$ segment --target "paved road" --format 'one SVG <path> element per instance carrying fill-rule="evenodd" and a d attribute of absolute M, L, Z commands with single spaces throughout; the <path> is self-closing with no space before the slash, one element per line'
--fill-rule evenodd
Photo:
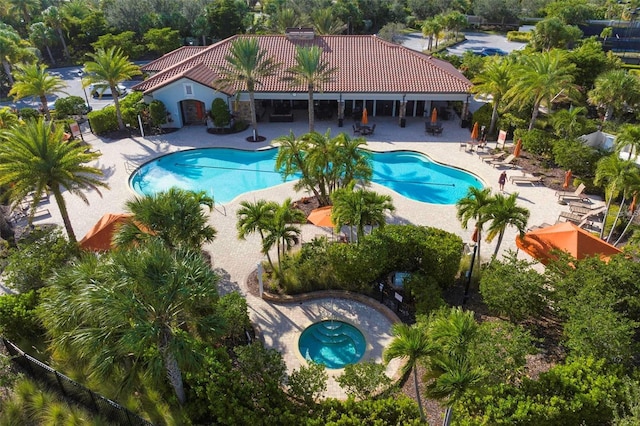
<path fill-rule="evenodd" d="M 462 56 L 467 49 L 489 47 L 496 47 L 508 52 L 524 48 L 525 43 L 510 42 L 506 38 L 506 36 L 486 33 L 472 32 L 465 32 L 466 41 L 463 42 L 451 48 L 447 49 L 449 53 Z M 403 45 L 414 50 L 423 51 L 427 45 L 427 40 L 423 37 L 421 33 L 411 33 L 406 36 Z"/>

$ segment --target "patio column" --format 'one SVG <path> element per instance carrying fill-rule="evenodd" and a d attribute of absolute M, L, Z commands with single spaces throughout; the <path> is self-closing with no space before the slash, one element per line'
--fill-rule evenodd
<path fill-rule="evenodd" d="M 402 100 L 400 104 L 399 117 L 399 123 L 401 128 L 404 128 L 406 125 L 406 105 L 407 107 L 406 99 L 406 95 L 403 95 Z"/>
<path fill-rule="evenodd" d="M 340 94 L 340 97 L 338 103 L 338 127 L 343 127 L 344 115 L 345 104 L 342 98 L 342 94 Z"/>

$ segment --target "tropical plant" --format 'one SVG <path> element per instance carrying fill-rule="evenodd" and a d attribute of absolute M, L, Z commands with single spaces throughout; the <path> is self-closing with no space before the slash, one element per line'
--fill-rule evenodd
<path fill-rule="evenodd" d="M 213 241 L 217 233 L 208 223 L 208 216 L 202 211 L 202 206 L 208 207 L 210 212 L 213 208 L 214 202 L 204 191 L 194 192 L 173 187 L 166 191 L 134 198 L 126 202 L 126 210 L 134 215 L 127 221 L 114 234 L 114 241 L 117 246 L 126 246 L 137 245 L 146 240 L 159 239 L 170 249 L 182 248 L 201 249 L 203 244 Z"/>
<path fill-rule="evenodd" d="M 409 325 L 398 323 L 393 326 L 392 333 L 394 337 L 391 343 L 384 351 L 384 359 L 386 363 L 395 358 L 404 358 L 405 362 L 402 367 L 402 371 L 405 376 L 413 370 L 413 374 L 414 388 L 422 421 L 426 420 L 420 394 L 417 367 L 418 362 L 433 353 L 433 349 L 431 344 L 424 329 L 416 325 L 409 326 Z"/>
<path fill-rule="evenodd" d="M 199 366 L 203 356 L 197 338 L 210 340 L 220 331 L 219 320 L 215 310 L 218 278 L 198 251 L 181 249 L 171 250 L 158 239 L 131 248 L 113 251 L 99 258 L 87 255 L 71 268 L 61 271 L 48 289 L 41 305 L 40 317 L 52 340 L 52 348 L 81 358 L 88 363 L 89 378 L 101 379 L 125 376 L 123 386 L 138 374 L 149 375 L 158 384 L 169 383 L 178 401 L 183 404 L 186 400 L 181 371 Z"/>
<path fill-rule="evenodd" d="M 474 234 L 477 245 L 478 260 L 477 263 L 480 264 L 480 248 L 482 237 L 482 229 L 484 225 L 489 219 L 487 208 L 493 201 L 490 188 L 480 189 L 473 187 L 469 187 L 467 195 L 456 202 L 457 217 L 461 222 L 462 228 L 467 229 L 470 220 L 475 220 L 474 230 Z"/>
<path fill-rule="evenodd" d="M 29 37 L 33 44 L 45 48 L 52 64 L 55 66 L 56 62 L 51 51 L 51 44 L 54 39 L 54 35 L 53 31 L 49 28 L 42 22 L 36 22 L 30 26 L 29 33 L 30 31 Z"/>
<path fill-rule="evenodd" d="M 623 181 L 623 187 L 622 191 L 623 197 L 620 203 L 619 208 L 606 240 L 608 242 L 609 242 L 616 228 L 617 223 L 624 213 L 626 208 L 625 204 L 626 200 L 634 197 L 640 190 L 640 169 L 636 168 L 630 168 L 627 173 L 624 174 Z"/>
<path fill-rule="evenodd" d="M 342 374 L 335 379 L 349 396 L 364 400 L 371 398 L 378 392 L 384 391 L 391 383 L 391 379 L 386 374 L 386 369 L 384 364 L 379 364 L 372 361 L 367 361 L 346 365 Z"/>
<path fill-rule="evenodd" d="M 289 376 L 288 382 L 289 390 L 293 396 L 303 401 L 306 406 L 310 407 L 314 406 L 320 397 L 327 389 L 327 385 L 328 375 L 326 371 L 326 367 L 322 364 L 311 361 L 307 366 L 301 366 L 298 370 L 294 370 Z"/>
<path fill-rule="evenodd" d="M 314 101 L 313 94 L 316 89 L 322 90 L 322 86 L 331 81 L 337 69 L 336 67 L 331 67 L 327 61 L 322 59 L 323 49 L 318 46 L 315 45 L 307 47 L 305 46 L 296 48 L 295 65 L 286 70 L 287 76 L 282 79 L 288 81 L 293 88 L 297 88 L 304 87 L 308 92 L 308 102 L 309 132 L 314 132 Z"/>
<path fill-rule="evenodd" d="M 87 55 L 93 60 L 84 64 L 86 76 L 83 80 L 83 84 L 85 87 L 93 83 L 107 83 L 112 94 L 118 93 L 117 86 L 119 83 L 141 73 L 139 67 L 131 62 L 122 52 L 118 47 L 112 47 L 106 50 L 98 49 L 96 53 Z M 119 129 L 121 130 L 125 128 L 120 107 L 119 97 L 114 95 L 114 103 Z"/>
<path fill-rule="evenodd" d="M 438 45 L 439 36 L 444 27 L 442 20 L 439 16 L 436 16 L 431 19 L 425 20 L 422 26 L 422 35 L 428 38 L 428 45 L 427 50 L 433 50 L 434 47 L 433 44 L 435 38 L 435 49 Z"/>
<path fill-rule="evenodd" d="M 17 114 L 9 107 L 0 107 L 0 129 L 8 129 L 15 125 L 19 123 L 19 118 Z"/>
<path fill-rule="evenodd" d="M 239 88 L 247 91 L 249 95 L 250 105 L 251 124 L 253 131 L 253 135 L 254 141 L 257 141 L 257 121 L 254 95 L 256 87 L 262 85 L 262 79 L 273 75 L 279 66 L 273 58 L 267 57 L 268 52 L 260 47 L 257 39 L 252 37 L 246 38 L 242 37 L 235 40 L 231 43 L 230 52 L 225 58 L 226 64 L 218 67 L 217 71 L 221 77 L 213 83 L 219 85 L 222 90 L 227 90 L 231 88 Z"/>
<path fill-rule="evenodd" d="M 627 175 L 637 171 L 637 167 L 633 161 L 627 161 L 621 160 L 617 154 L 613 154 L 599 159 L 594 180 L 595 184 L 604 186 L 607 197 L 604 224 L 606 222 L 613 199 L 617 197 L 624 186 L 624 182 Z M 600 232 L 600 239 L 604 234 L 604 226 L 602 226 Z"/>
<path fill-rule="evenodd" d="M 63 128 L 41 120 L 29 121 L 23 126 L 15 127 L 5 132 L 1 136 L 4 141 L 0 145 L 0 185 L 7 185 L 7 197 L 14 202 L 21 202 L 28 194 L 33 193 L 32 214 L 42 198 L 49 193 L 53 194 L 70 241 L 75 243 L 76 239 L 62 192 L 63 189 L 79 197 L 88 205 L 88 199 L 82 191 L 91 188 L 101 195 L 99 187 L 109 188 L 107 184 L 98 178 L 102 176 L 102 170 L 87 165 L 102 155 L 91 151 L 80 145 L 63 141 Z"/>
<path fill-rule="evenodd" d="M 628 107 L 634 107 L 640 100 L 640 81 L 637 76 L 622 69 L 614 69 L 600 74 L 595 80 L 593 89 L 588 92 L 588 99 L 589 103 L 605 110 L 603 121 L 608 121 L 617 113 Z"/>
<path fill-rule="evenodd" d="M 337 229 L 341 229 L 344 224 L 350 226 L 350 241 L 353 241 L 353 229 L 356 228 L 356 234 L 358 243 L 365 234 L 365 226 L 380 227 L 384 227 L 386 223 L 386 213 L 395 211 L 392 201 L 392 197 L 388 195 L 381 195 L 373 191 L 369 191 L 364 188 L 355 189 L 355 181 L 352 181 L 350 185 L 345 188 L 338 189 L 333 192 L 331 198 L 333 203 L 332 216 L 332 220 Z"/>
<path fill-rule="evenodd" d="M 47 66 L 43 64 L 39 64 L 28 64 L 16 65 L 17 72 L 15 76 L 15 82 L 9 94 L 14 96 L 15 99 L 21 99 L 27 97 L 38 97 L 40 101 L 42 111 L 49 121 L 51 118 L 47 104 L 47 95 L 51 95 L 61 91 L 68 86 L 60 77 L 51 75 L 47 70 Z"/>
<path fill-rule="evenodd" d="M 294 224 L 304 223 L 306 220 L 306 216 L 301 210 L 293 208 L 291 200 L 292 199 L 288 198 L 274 210 L 273 215 L 266 225 L 265 232 L 265 236 L 263 240 L 263 252 L 267 251 L 276 245 L 278 265 L 279 263 L 280 278 L 283 279 L 282 266 L 281 260 L 288 250 L 299 240 L 300 228 Z"/>
<path fill-rule="evenodd" d="M 515 226 L 522 237 L 525 231 L 530 213 L 528 209 L 517 205 L 518 193 L 513 193 L 508 196 L 498 193 L 493 198 L 486 211 L 488 225 L 486 241 L 491 242 L 497 235 L 498 239 L 493 256 L 495 258 L 497 255 L 503 239 L 505 231 L 508 226 Z"/>
<path fill-rule="evenodd" d="M 343 23 L 340 19 L 336 17 L 332 8 L 315 9 L 311 14 L 311 22 L 314 28 L 316 34 L 323 35 L 329 35 L 342 34 L 347 29 L 347 25 Z"/>
<path fill-rule="evenodd" d="M 549 51 L 520 56 L 520 62 L 513 71 L 512 85 L 505 96 L 510 99 L 508 106 L 512 107 L 516 105 L 532 105 L 532 113 L 528 129 L 533 130 L 538 115 L 540 106 L 544 105 L 550 110 L 555 99 L 561 96 L 565 99 L 572 99 L 576 94 L 577 90 L 573 83 L 573 71 L 576 65 L 569 63 L 566 59 L 566 54 L 562 51 L 554 49 Z"/>
<path fill-rule="evenodd" d="M 488 131 L 489 135 L 494 133 L 498 117 L 498 111 L 501 103 L 510 86 L 510 82 L 512 77 L 511 73 L 513 65 L 510 60 L 496 56 L 487 60 L 481 73 L 474 78 L 474 84 L 472 91 L 479 94 L 490 95 L 492 98 L 491 102 L 493 106 L 490 125 Z"/>
<path fill-rule="evenodd" d="M 561 109 L 555 112 L 551 116 L 551 125 L 553 126 L 555 134 L 559 137 L 567 139 L 575 138 L 583 134 L 584 129 L 587 124 L 585 115 L 586 111 L 586 107 L 572 107 L 568 109 Z"/>
<path fill-rule="evenodd" d="M 69 51 L 65 40 L 63 31 L 67 25 L 67 21 L 66 17 L 62 11 L 56 6 L 50 6 L 42 12 L 42 16 L 46 25 L 52 29 L 56 31 L 60 39 L 63 49 L 64 55 L 67 60 L 70 59 Z"/>
<path fill-rule="evenodd" d="M 270 256 L 268 247 L 265 243 L 266 233 L 269 225 L 273 219 L 279 204 L 262 199 L 254 202 L 246 201 L 241 201 L 241 207 L 236 213 L 238 221 L 236 225 L 239 239 L 244 239 L 249 235 L 255 232 L 259 233 L 262 244 L 262 253 L 266 255 L 269 264 L 273 270 L 275 269 L 272 260 Z"/>
<path fill-rule="evenodd" d="M 625 148 L 629 147 L 628 156 L 628 160 L 632 160 L 632 154 L 634 160 L 638 157 L 640 146 L 640 126 L 628 123 L 621 125 L 620 132 L 616 136 L 614 143 L 616 153 L 621 153 Z"/>
<path fill-rule="evenodd" d="M 28 48 L 28 42 L 23 41 L 18 33 L 10 26 L 1 22 L 0 23 L 0 62 L 1 62 L 7 79 L 10 85 L 14 85 L 14 80 L 11 71 L 11 65 L 20 62 L 29 62 L 36 59 L 36 55 Z"/>

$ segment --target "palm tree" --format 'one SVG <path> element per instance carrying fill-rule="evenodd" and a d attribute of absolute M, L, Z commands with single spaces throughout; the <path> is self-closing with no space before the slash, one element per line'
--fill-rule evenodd
<path fill-rule="evenodd" d="M 632 197 L 640 191 L 640 170 L 636 167 L 629 167 L 623 175 L 622 188 L 623 197 L 614 221 L 606 240 L 609 243 L 617 224 L 625 209 L 625 203 L 628 198 Z"/>
<path fill-rule="evenodd" d="M 214 204 L 213 199 L 204 192 L 194 192 L 173 187 L 166 191 L 134 198 L 126 202 L 126 210 L 133 214 L 132 218 L 121 226 L 114 236 L 114 241 L 117 246 L 127 246 L 140 244 L 144 240 L 158 238 L 172 249 L 183 247 L 196 250 L 201 249 L 203 244 L 213 241 L 217 231 L 208 224 L 208 216 L 202 211 L 202 206 L 207 206 L 211 212 Z"/>
<path fill-rule="evenodd" d="M 73 266 L 60 272 L 43 299 L 41 318 L 51 336 L 53 349 L 60 349 L 87 362 L 91 378 L 106 380 L 122 371 L 132 380 L 137 373 L 152 377 L 159 385 L 168 382 L 172 388 L 178 401 L 183 404 L 186 400 L 182 377 L 182 370 L 198 367 L 204 358 L 196 342 L 198 336 L 212 336 L 219 331 L 219 322 L 214 308 L 218 298 L 216 284 L 218 279 L 199 252 L 194 250 L 172 250 L 157 238 L 141 245 L 111 252 L 98 259 L 94 256 L 85 256 Z"/>
<path fill-rule="evenodd" d="M 420 395 L 417 368 L 418 361 L 432 354 L 433 349 L 426 334 L 422 329 L 415 325 L 411 326 L 402 323 L 398 323 L 393 325 L 392 333 L 394 338 L 390 345 L 384 350 L 384 359 L 387 363 L 393 359 L 398 358 L 405 358 L 406 360 L 402 367 L 402 372 L 405 376 L 413 370 L 414 387 L 422 421 L 425 421 L 424 411 Z"/>
<path fill-rule="evenodd" d="M 506 197 L 502 194 L 496 194 L 491 202 L 487 207 L 488 221 L 488 225 L 486 241 L 490 242 L 498 235 L 498 239 L 493 256 L 495 258 L 497 255 L 503 239 L 505 231 L 508 226 L 515 226 L 518 230 L 521 237 L 524 235 L 530 213 L 528 209 L 517 205 L 518 193 L 513 193 Z"/>
<path fill-rule="evenodd" d="M 627 161 L 621 160 L 617 154 L 613 154 L 605 157 L 599 160 L 596 170 L 594 181 L 595 185 L 604 185 L 607 198 L 605 211 L 603 225 L 600 231 L 600 238 L 603 238 L 606 219 L 608 216 L 611 204 L 614 198 L 618 196 L 623 187 L 624 177 L 637 167 L 633 161 Z"/>
<path fill-rule="evenodd" d="M 477 334 L 478 326 L 471 311 L 465 311 L 458 307 L 447 310 L 442 310 L 432 317 L 428 325 L 428 332 L 433 344 L 433 352 L 428 360 L 426 379 L 434 379 L 427 387 L 427 394 L 433 398 L 445 400 L 447 405 L 444 424 L 449 425 L 453 405 L 462 397 L 467 390 L 478 385 L 483 377 L 481 371 L 472 366 L 468 358 L 468 347 Z"/>
<path fill-rule="evenodd" d="M 9 200 L 16 202 L 23 200 L 29 193 L 34 193 L 33 198 L 32 213 L 45 194 L 52 192 L 59 209 L 70 241 L 75 242 L 76 240 L 62 192 L 64 188 L 70 193 L 78 196 L 88 205 L 88 201 L 82 190 L 92 189 L 101 195 L 99 187 L 109 188 L 106 183 L 98 179 L 102 174 L 102 170 L 86 165 L 100 157 L 100 153 L 86 152 L 86 148 L 77 144 L 63 141 L 63 126 L 54 127 L 52 123 L 47 124 L 41 119 L 27 122 L 24 126 L 14 127 L 2 134 L 4 140 L 0 145 L 0 185 L 6 185 Z"/>
<path fill-rule="evenodd" d="M 29 38 L 34 45 L 38 46 L 45 47 L 50 60 L 54 66 L 56 62 L 51 51 L 50 46 L 54 39 L 52 30 L 46 26 L 43 22 L 38 22 L 30 25 L 30 31 Z"/>
<path fill-rule="evenodd" d="M 41 3 L 37 0 L 10 0 L 10 10 L 15 13 L 19 14 L 24 21 L 27 26 L 31 23 L 31 14 L 39 9 Z"/>
<path fill-rule="evenodd" d="M 277 257 L 281 279 L 283 279 L 281 259 L 286 253 L 295 243 L 298 239 L 301 232 L 299 226 L 293 225 L 295 223 L 297 224 L 306 222 L 306 216 L 301 210 L 292 208 L 292 199 L 288 198 L 280 205 L 275 210 L 273 215 L 267 223 L 264 230 L 266 233 L 263 242 L 263 253 L 275 246 L 277 251 Z"/>
<path fill-rule="evenodd" d="M 285 71 L 290 75 L 282 79 L 289 82 L 292 87 L 304 86 L 308 92 L 309 133 L 314 131 L 314 101 L 313 94 L 316 89 L 322 90 L 322 85 L 331 81 L 337 69 L 336 67 L 331 67 L 327 61 L 322 59 L 323 49 L 318 46 L 315 45 L 311 46 L 297 46 L 295 59 L 296 65 Z"/>
<path fill-rule="evenodd" d="M 428 38 L 428 45 L 427 49 L 432 51 L 434 38 L 436 41 L 436 49 L 437 47 L 437 42 L 439 35 L 443 28 L 441 20 L 435 17 L 429 20 L 425 20 L 422 26 L 422 35 Z"/>
<path fill-rule="evenodd" d="M 337 135 L 333 140 L 335 144 L 334 154 L 335 158 L 333 161 L 337 167 L 339 177 L 335 182 L 334 186 L 331 191 L 339 188 L 348 186 L 352 181 L 357 180 L 365 184 L 371 181 L 373 173 L 371 162 L 371 152 L 362 149 L 367 143 L 363 137 L 352 138 L 344 132 Z"/>
<path fill-rule="evenodd" d="M 297 28 L 303 26 L 303 18 L 294 9 L 290 8 L 281 7 L 269 16 L 269 28 L 272 33 L 280 34 L 284 34 L 287 28 Z"/>
<path fill-rule="evenodd" d="M 507 93 L 507 97 L 511 99 L 509 106 L 520 105 L 529 105 L 533 102 L 533 109 L 529 126 L 529 130 L 533 130 L 540 106 L 544 103 L 550 111 L 553 100 L 561 95 L 570 100 L 575 94 L 577 90 L 573 84 L 573 71 L 576 65 L 569 63 L 566 59 L 566 54 L 559 50 L 554 49 L 546 52 L 537 52 L 521 57 L 521 63 L 512 74 L 514 78 L 510 89 Z"/>
<path fill-rule="evenodd" d="M 113 95 L 118 93 L 117 86 L 119 83 L 141 73 L 139 67 L 131 62 L 126 55 L 125 56 L 119 48 L 113 47 L 107 50 L 99 49 L 95 54 L 87 54 L 92 60 L 84 64 L 86 76 L 83 80 L 83 84 L 85 87 L 93 83 L 107 83 Z M 122 131 L 125 127 L 122 117 L 118 95 L 113 97 L 119 128 Z"/>
<path fill-rule="evenodd" d="M 557 136 L 562 138 L 569 139 L 579 136 L 584 128 L 586 120 L 584 115 L 586 112 L 586 107 L 572 107 L 569 109 L 561 109 L 555 112 L 551 116 L 551 123 Z"/>
<path fill-rule="evenodd" d="M 513 65 L 511 61 L 506 58 L 495 57 L 485 61 L 485 66 L 481 73 L 474 78 L 472 90 L 475 93 L 491 95 L 492 97 L 493 109 L 488 133 L 493 134 L 496 126 L 500 104 L 504 96 L 509 89 L 512 76 L 512 69 Z"/>
<path fill-rule="evenodd" d="M 249 94 L 250 104 L 251 123 L 253 131 L 253 140 L 257 141 L 258 136 L 257 129 L 257 121 L 254 95 L 256 87 L 262 85 L 262 79 L 273 75 L 279 66 L 273 58 L 267 57 L 267 51 L 260 48 L 257 38 L 238 38 L 231 43 L 230 52 L 225 58 L 227 64 L 218 67 L 218 71 L 220 78 L 213 83 L 219 85 L 222 90 L 228 89 L 233 86 L 239 86 L 242 90 L 246 90 Z"/>
<path fill-rule="evenodd" d="M 344 225 L 350 225 L 350 240 L 353 241 L 353 228 L 356 227 L 358 243 L 365 234 L 365 226 L 375 226 L 384 227 L 386 223 L 386 213 L 396 210 L 392 202 L 392 197 L 387 195 L 381 195 L 373 191 L 369 191 L 363 188 L 354 189 L 355 185 L 355 180 L 348 187 L 336 190 L 332 194 L 333 207 L 332 212 L 332 220 L 335 224 L 337 229 L 341 229 Z"/>
<path fill-rule="evenodd" d="M 323 35 L 331 35 L 342 34 L 347 29 L 347 25 L 337 18 L 331 8 L 321 8 L 313 11 L 311 15 L 311 22 L 314 28 L 316 34 Z"/>
<path fill-rule="evenodd" d="M 474 233 L 476 237 L 477 245 L 478 260 L 477 264 L 480 265 L 480 248 L 482 236 L 482 230 L 483 226 L 489 219 L 489 215 L 487 211 L 488 206 L 494 201 L 489 188 L 484 189 L 480 189 L 473 187 L 469 187 L 467 195 L 459 200 L 456 204 L 457 213 L 457 217 L 461 222 L 462 228 L 467 229 L 469 220 L 475 220 L 475 229 Z"/>
<path fill-rule="evenodd" d="M 26 62 L 30 62 L 36 59 L 36 55 L 28 47 L 28 42 L 22 40 L 19 34 L 10 26 L 1 22 L 0 23 L 0 62 L 1 62 L 7 79 L 10 85 L 14 85 L 14 80 L 11 71 L 11 65 L 21 61 Z"/>
<path fill-rule="evenodd" d="M 60 39 L 62 45 L 65 58 L 69 61 L 70 56 L 63 32 L 65 28 L 66 24 L 66 18 L 59 8 L 55 6 L 50 6 L 42 12 L 42 16 L 46 25 L 50 27 L 52 30 L 56 31 Z"/>
<path fill-rule="evenodd" d="M 629 145 L 629 153 L 628 160 L 632 160 L 632 154 L 634 161 L 638 156 L 640 148 L 640 126 L 627 123 L 622 125 L 618 134 L 615 139 L 615 149 L 618 154 Z"/>
<path fill-rule="evenodd" d="M 236 225 L 238 232 L 238 238 L 243 240 L 249 235 L 255 232 L 259 232 L 263 249 L 265 246 L 265 232 L 268 228 L 269 224 L 273 221 L 276 211 L 279 207 L 277 203 L 267 201 L 262 199 L 255 202 L 243 201 L 240 203 L 241 207 L 236 213 L 238 220 Z M 275 270 L 268 248 L 267 250 L 261 250 L 266 256 L 271 269 Z"/>
<path fill-rule="evenodd" d="M 43 64 L 25 64 L 15 66 L 18 72 L 15 78 L 15 83 L 9 93 L 16 99 L 20 99 L 33 96 L 39 98 L 42 110 L 47 120 L 51 119 L 50 113 L 47 104 L 47 96 L 61 91 L 68 86 L 60 77 L 51 75 L 47 70 L 47 66 Z"/>
<path fill-rule="evenodd" d="M 640 81 L 636 76 L 622 69 L 614 69 L 600 74 L 595 80 L 593 89 L 588 92 L 588 99 L 589 103 L 605 110 L 603 121 L 607 121 L 611 119 L 615 112 L 619 111 L 624 107 L 634 107 L 640 100 Z"/>
<path fill-rule="evenodd" d="M 0 129 L 8 129 L 20 122 L 18 115 L 12 111 L 10 107 L 0 107 Z"/>

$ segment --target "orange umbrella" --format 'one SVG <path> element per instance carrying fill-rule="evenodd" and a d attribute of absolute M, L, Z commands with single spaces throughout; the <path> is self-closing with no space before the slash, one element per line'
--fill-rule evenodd
<path fill-rule="evenodd" d="M 431 123 L 435 124 L 437 122 L 437 118 L 438 114 L 437 109 L 434 107 L 432 111 L 431 118 Z"/>
<path fill-rule="evenodd" d="M 572 175 L 572 171 L 570 170 L 568 170 L 565 174 L 565 178 L 563 184 L 563 188 L 565 189 L 569 187 L 571 182 Z"/>
<path fill-rule="evenodd" d="M 534 230 L 528 233 L 522 238 L 516 236 L 516 245 L 521 249 L 545 265 L 556 257 L 550 252 L 555 249 L 567 252 L 577 260 L 592 256 L 597 256 L 606 261 L 613 255 L 621 253 L 621 250 L 586 231 L 572 223 L 568 222 L 563 222 L 558 224 Z"/>
<path fill-rule="evenodd" d="M 478 122 L 475 122 L 471 134 L 471 139 L 473 139 L 477 140 L 479 135 L 479 126 Z"/>
<path fill-rule="evenodd" d="M 79 242 L 81 248 L 86 250 L 97 251 L 107 251 L 113 248 L 112 243 L 113 236 L 119 227 L 126 222 L 129 221 L 132 216 L 131 214 L 113 214 L 109 213 L 104 215 L 100 219 Z"/>
<path fill-rule="evenodd" d="M 362 118 L 361 121 L 363 125 L 369 124 L 368 123 L 368 114 L 366 106 L 363 110 L 362 114 Z"/>
<path fill-rule="evenodd" d="M 307 218 L 308 221 L 317 226 L 324 227 L 329 227 L 333 228 L 334 225 L 331 219 L 332 206 L 325 206 L 312 210 Z"/>
<path fill-rule="evenodd" d="M 522 140 L 520 139 L 519 138 L 514 149 L 513 153 L 514 157 L 519 157 L 522 147 Z"/>

